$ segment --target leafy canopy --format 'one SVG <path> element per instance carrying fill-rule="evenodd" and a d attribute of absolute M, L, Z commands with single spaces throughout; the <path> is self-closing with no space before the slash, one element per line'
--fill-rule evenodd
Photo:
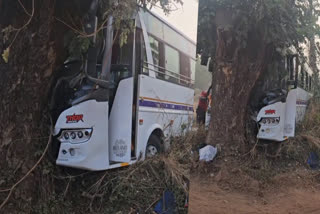
<path fill-rule="evenodd" d="M 126 44 L 128 34 L 133 30 L 133 21 L 132 23 L 133 14 L 141 7 L 147 9 L 152 9 L 153 7 L 157 7 L 161 8 L 164 12 L 166 14 L 170 13 L 176 6 L 176 4 L 182 5 L 183 4 L 182 0 L 100 0 L 99 3 L 100 3 L 98 11 L 98 21 L 99 19 L 97 34 L 100 39 L 102 38 L 102 30 L 106 24 L 107 19 L 111 15 L 113 16 L 114 24 L 113 22 L 114 27 L 119 33 L 118 35 L 121 47 L 125 42 Z M 76 32 L 70 32 L 66 37 L 64 42 L 66 47 L 68 48 L 69 56 L 72 58 L 81 58 L 87 51 L 89 47 L 89 41 L 88 37 L 84 34 L 79 34 L 79 32 L 84 31 L 83 29 Z M 69 22 L 78 22 L 80 28 L 83 28 L 82 24 L 83 14 L 76 14 L 79 20 L 75 21 L 73 20 Z M 89 5 L 90 1 L 86 3 L 85 1 L 86 5 L 80 5 L 84 8 Z"/>
<path fill-rule="evenodd" d="M 200 0 L 199 5 L 198 40 L 198 52 L 206 51 L 214 55 L 214 48 L 216 40 L 216 32 L 218 28 L 231 29 L 236 36 L 236 40 L 241 41 L 243 48 L 247 45 L 250 33 L 258 34 L 261 42 L 267 44 L 271 44 L 275 47 L 282 48 L 294 46 L 298 49 L 300 44 L 306 41 L 307 38 L 319 34 L 320 30 L 317 23 L 320 12 L 320 5 L 318 0 Z M 219 12 L 225 13 L 230 21 L 226 24 L 221 24 L 218 16 Z M 208 43 L 211 48 L 207 51 Z"/>

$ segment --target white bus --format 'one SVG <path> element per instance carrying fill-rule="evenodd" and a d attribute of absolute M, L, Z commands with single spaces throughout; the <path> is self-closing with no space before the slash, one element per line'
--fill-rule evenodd
<path fill-rule="evenodd" d="M 259 127 L 257 138 L 265 140 L 275 141 L 279 142 L 284 141 L 291 137 L 295 137 L 296 124 L 300 123 L 303 119 L 305 114 L 308 102 L 312 95 L 311 93 L 312 85 L 312 71 L 307 63 L 301 64 L 299 62 L 299 56 L 290 54 L 286 56 L 283 61 L 285 73 L 284 78 L 278 78 L 282 76 L 277 74 L 277 77 L 273 79 L 267 79 L 272 86 L 271 82 L 278 81 L 281 89 L 270 91 L 263 101 L 265 105 L 259 112 L 257 116 L 257 120 Z"/>
<path fill-rule="evenodd" d="M 67 107 L 59 108 L 53 134 L 56 163 L 58 165 L 89 170 L 104 170 L 129 165 L 148 156 L 152 156 L 166 149 L 168 140 L 172 136 L 180 134 L 188 128 L 193 119 L 193 109 L 196 44 L 179 31 L 150 11 L 140 9 L 132 20 L 134 24 L 134 31 L 129 33 L 126 44 L 120 46 L 119 36 L 121 32 L 114 30 L 112 26 L 112 17 L 109 17 L 108 24 L 104 33 L 104 40 L 98 48 L 89 49 L 87 62 L 85 68 L 85 76 L 73 62 L 65 64 L 65 70 L 75 70 L 75 75 L 65 83 L 69 86 L 74 83 L 77 89 L 76 91 L 70 90 Z"/>

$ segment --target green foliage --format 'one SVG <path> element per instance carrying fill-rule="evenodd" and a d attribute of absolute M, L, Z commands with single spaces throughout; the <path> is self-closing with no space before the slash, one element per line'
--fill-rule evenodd
<path fill-rule="evenodd" d="M 319 34 L 320 30 L 317 24 L 319 13 L 319 2 L 307 0 L 270 0 L 266 1 L 260 0 L 200 0 L 199 7 L 199 26 L 198 41 L 200 48 L 197 50 L 200 52 L 208 46 L 208 42 L 213 47 L 208 51 L 214 54 L 215 36 L 217 30 L 223 31 L 230 30 L 236 34 L 236 40 L 242 43 L 244 49 L 250 41 L 250 35 L 255 34 L 259 36 L 259 42 L 273 45 L 274 47 L 285 48 L 290 46 L 294 46 L 298 49 L 300 44 L 312 35 Z M 219 19 L 219 13 L 224 13 L 229 20 L 223 20 Z M 310 14 L 310 1 L 313 9 Z"/>
<path fill-rule="evenodd" d="M 142 7 L 151 9 L 153 7 L 159 7 L 163 10 L 165 14 L 169 14 L 170 12 L 176 8 L 176 4 L 175 3 L 183 5 L 183 0 L 138 0 L 137 3 Z"/>
<path fill-rule="evenodd" d="M 134 29 L 132 21 L 133 15 L 140 7 L 147 9 L 151 9 L 153 7 L 160 7 L 166 14 L 170 13 L 175 5 L 175 3 L 182 4 L 182 0 L 124 0 L 111 2 L 107 0 L 103 0 L 105 1 L 101 1 L 100 8 L 101 11 L 104 11 L 100 19 L 102 22 L 110 15 L 112 15 L 114 19 L 114 28 L 120 32 L 119 34 L 120 40 L 120 45 L 125 44 L 127 39 L 127 35 Z"/>
<path fill-rule="evenodd" d="M 88 37 L 83 37 L 75 34 L 71 32 L 70 32 L 64 36 L 64 45 L 65 47 L 68 51 L 68 55 L 70 59 L 83 59 L 84 54 L 86 53 L 90 45 L 90 41 Z"/>
<path fill-rule="evenodd" d="M 120 46 L 126 43 L 128 35 L 134 28 L 133 18 L 133 14 L 141 7 L 146 8 L 151 8 L 155 6 L 162 8 L 164 12 L 168 14 L 172 9 L 172 4 L 177 3 L 182 4 L 182 0 L 149 0 L 145 1 L 139 0 L 125 0 L 117 1 L 101 0 L 100 3 L 98 13 L 99 19 L 98 27 L 106 23 L 106 19 L 111 15 L 113 16 L 114 22 L 113 24 L 119 38 Z M 87 51 L 90 45 L 90 40 L 82 35 L 75 34 L 70 32 L 69 34 L 65 35 L 64 42 L 65 46 L 68 50 L 69 58 L 82 59 L 84 55 Z M 101 35 L 101 27 L 97 33 L 98 39 Z M 89 2 L 86 2 L 81 6 L 83 7 Z M 80 18 L 77 22 L 83 23 Z"/>

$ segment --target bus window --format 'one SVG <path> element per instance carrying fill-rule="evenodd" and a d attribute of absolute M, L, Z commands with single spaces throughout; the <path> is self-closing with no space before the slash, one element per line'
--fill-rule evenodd
<path fill-rule="evenodd" d="M 114 38 L 114 42 L 112 48 L 111 70 L 110 73 L 110 80 L 113 84 L 113 91 L 110 96 L 110 104 L 112 104 L 112 97 L 115 96 L 115 95 L 119 82 L 124 79 L 128 78 L 132 76 L 132 71 L 133 49 L 133 39 L 134 35 L 132 31 L 127 37 L 127 39 L 126 43 L 121 46 L 120 45 L 120 40 L 119 35 L 121 34 L 116 35 L 114 35 L 118 37 Z"/>
<path fill-rule="evenodd" d="M 179 83 L 179 73 L 180 69 L 179 57 L 179 52 L 176 50 L 172 48 L 167 45 L 165 45 L 165 61 L 166 75 L 166 79 L 174 82 Z"/>
<path fill-rule="evenodd" d="M 147 62 L 147 58 L 146 49 L 143 37 L 142 38 L 142 50 L 143 58 L 142 56 L 143 62 Z M 149 71 L 146 66 L 143 66 L 143 68 L 142 72 L 145 74 L 149 75 Z"/>
<path fill-rule="evenodd" d="M 155 39 L 151 36 L 149 36 L 149 40 L 152 53 L 153 63 L 154 65 L 159 66 L 160 51 L 159 46 L 159 41 Z M 158 70 L 158 67 L 155 67 L 155 70 Z"/>
<path fill-rule="evenodd" d="M 294 69 L 294 84 L 296 88 L 298 85 L 299 77 L 298 79 L 299 69 L 300 65 L 299 64 L 298 57 L 294 57 L 295 60 L 293 61 L 295 62 Z"/>
<path fill-rule="evenodd" d="M 191 81 L 195 81 L 195 77 L 196 67 L 196 61 L 193 59 L 191 59 L 191 64 L 190 62 L 191 68 Z"/>
<path fill-rule="evenodd" d="M 145 47 L 143 36 L 141 29 L 137 28 L 136 31 L 136 61 L 135 59 L 136 67 L 136 71 L 138 74 L 143 73 L 148 75 L 148 70 L 144 64 L 142 63 L 147 62 L 146 48 Z"/>
<path fill-rule="evenodd" d="M 288 56 L 288 61 L 289 65 L 288 66 L 289 76 L 289 80 L 294 80 L 294 63 L 293 58 L 292 56 Z"/>
<path fill-rule="evenodd" d="M 309 84 L 309 89 L 311 92 L 312 88 L 312 77 L 310 75 Z"/>
<path fill-rule="evenodd" d="M 164 50 L 163 43 L 159 41 L 153 37 L 149 35 L 149 40 L 152 53 L 153 62 L 154 68 L 156 71 L 160 71 L 158 72 L 156 72 L 156 77 L 159 78 L 163 79 L 164 77 L 164 72 L 165 72 L 163 68 L 164 66 Z"/>
<path fill-rule="evenodd" d="M 305 89 L 308 90 L 309 82 L 309 76 L 307 72 L 306 73 L 306 80 Z"/>
<path fill-rule="evenodd" d="M 190 81 L 191 73 L 190 58 L 184 54 L 180 53 L 180 74 L 184 76 L 181 77 L 182 82 L 181 80 L 182 85 L 183 84 L 188 84 Z"/>
<path fill-rule="evenodd" d="M 304 86 L 305 76 L 304 78 L 305 74 L 303 73 L 305 73 L 303 69 L 303 66 L 301 66 L 300 73 L 300 82 L 299 86 L 302 88 L 304 88 Z"/>
<path fill-rule="evenodd" d="M 111 64 L 116 65 L 127 65 L 131 66 L 132 65 L 133 51 L 133 34 L 132 32 L 128 35 L 126 43 L 121 46 L 123 47 L 120 47 L 119 34 L 117 37 L 113 45 L 112 52 L 112 59 Z"/>

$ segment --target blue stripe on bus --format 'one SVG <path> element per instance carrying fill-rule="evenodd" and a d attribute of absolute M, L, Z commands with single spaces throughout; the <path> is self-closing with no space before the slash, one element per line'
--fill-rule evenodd
<path fill-rule="evenodd" d="M 139 100 L 139 105 L 141 106 L 155 108 L 169 109 L 174 110 L 180 110 L 189 111 L 193 111 L 193 107 L 187 106 L 185 105 L 171 104 L 160 102 L 153 101 L 147 100 Z"/>
<path fill-rule="evenodd" d="M 307 105 L 308 103 L 308 101 L 301 100 L 297 100 L 296 103 L 298 105 Z"/>

